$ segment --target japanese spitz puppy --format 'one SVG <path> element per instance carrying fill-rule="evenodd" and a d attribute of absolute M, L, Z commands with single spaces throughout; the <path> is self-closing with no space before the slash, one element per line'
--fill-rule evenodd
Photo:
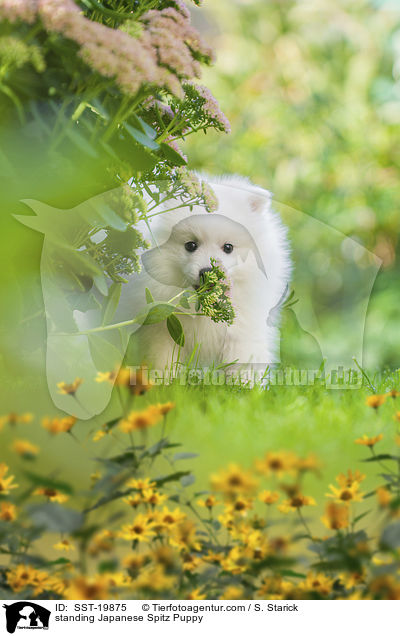
<path fill-rule="evenodd" d="M 291 271 L 291 264 L 286 230 L 279 217 L 271 208 L 271 194 L 244 179 L 236 177 L 206 178 L 218 200 L 217 211 L 210 213 L 200 206 L 191 209 L 184 207 L 153 216 L 147 236 L 153 247 L 142 255 L 142 271 L 123 286 L 123 293 L 116 316 L 117 321 L 127 320 L 143 310 L 146 303 L 145 290 L 147 286 L 156 301 L 167 301 L 186 289 L 196 289 L 201 282 L 202 275 L 210 268 L 210 258 L 222 264 L 231 282 L 231 295 L 235 313 L 234 324 L 216 323 L 206 316 L 179 316 L 184 329 L 185 342 L 183 347 L 179 347 L 170 336 L 165 322 L 140 327 L 133 337 L 136 343 L 136 361 L 129 359 L 129 363 L 144 363 L 162 371 L 171 369 L 178 359 L 184 364 L 196 348 L 195 361 L 201 368 L 232 363 L 232 368 L 245 367 L 261 370 L 277 360 L 279 353 L 279 308 L 285 298 Z"/>

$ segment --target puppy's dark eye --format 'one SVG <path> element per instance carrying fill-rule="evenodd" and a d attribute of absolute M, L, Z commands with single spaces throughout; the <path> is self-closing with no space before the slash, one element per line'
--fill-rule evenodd
<path fill-rule="evenodd" d="M 195 241 L 189 241 L 184 244 L 186 251 L 190 252 L 194 252 L 197 249 L 198 245 Z"/>
<path fill-rule="evenodd" d="M 223 247 L 223 251 L 227 254 L 230 254 L 233 250 L 233 245 L 229 243 L 225 243 Z"/>

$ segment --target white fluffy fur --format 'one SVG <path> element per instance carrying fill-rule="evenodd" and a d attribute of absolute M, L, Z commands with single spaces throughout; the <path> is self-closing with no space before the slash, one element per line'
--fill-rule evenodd
<path fill-rule="evenodd" d="M 222 262 L 232 281 L 232 297 L 237 315 L 232 326 L 215 322 L 206 317 L 184 317 L 185 345 L 179 353 L 179 359 L 183 362 L 191 353 L 195 345 L 199 345 L 198 363 L 202 366 L 236 361 L 243 365 L 267 365 L 276 361 L 279 338 L 277 320 L 279 304 L 285 294 L 291 271 L 291 266 L 286 229 L 277 214 L 271 210 L 271 194 L 242 178 L 226 176 L 219 178 L 207 178 L 218 199 L 218 210 L 214 213 L 207 213 L 202 207 L 186 208 L 164 213 L 152 218 L 150 240 L 154 248 L 141 256 L 144 266 L 140 275 L 133 275 L 124 289 L 115 321 L 127 320 L 143 309 L 145 302 L 145 287 L 149 288 L 156 300 L 168 300 L 183 289 L 198 284 L 200 268 L 209 267 L 211 256 Z M 178 348 L 170 336 L 164 323 L 141 327 L 135 335 L 139 343 L 139 363 L 145 361 L 155 369 L 169 368 L 178 356 Z M 196 239 L 200 247 L 193 253 L 186 252 L 184 243 Z M 222 248 L 225 243 L 232 243 L 234 247 L 232 254 L 225 254 Z"/>

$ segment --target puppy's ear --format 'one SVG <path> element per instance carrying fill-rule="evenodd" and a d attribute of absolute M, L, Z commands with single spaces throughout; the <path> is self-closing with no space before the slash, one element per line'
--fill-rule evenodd
<path fill-rule="evenodd" d="M 268 209 L 269 209 L 272 196 L 271 193 L 266 190 L 261 190 L 250 194 L 249 199 L 249 205 L 251 210 L 256 213 L 261 213 Z"/>

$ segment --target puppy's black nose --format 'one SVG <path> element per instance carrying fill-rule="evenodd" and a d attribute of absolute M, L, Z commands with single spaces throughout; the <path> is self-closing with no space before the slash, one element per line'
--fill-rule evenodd
<path fill-rule="evenodd" d="M 207 272 L 213 271 L 211 267 L 207 267 L 199 270 L 199 278 L 200 282 L 202 282 L 204 278 L 204 274 Z"/>

